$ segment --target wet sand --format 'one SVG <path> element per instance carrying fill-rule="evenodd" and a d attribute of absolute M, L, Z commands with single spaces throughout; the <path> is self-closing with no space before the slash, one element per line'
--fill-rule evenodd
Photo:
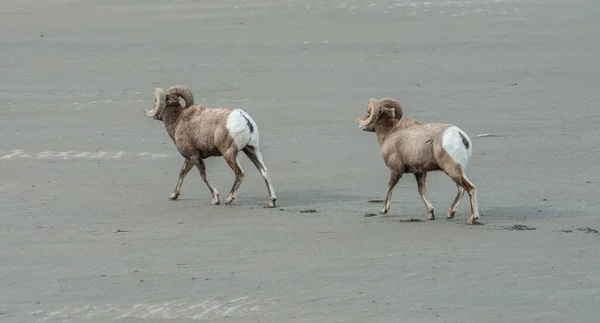
<path fill-rule="evenodd" d="M 600 313 L 600 274 L 598 197 L 600 190 L 600 94 L 599 4 L 592 1 L 387 1 L 182 1 L 173 2 L 145 1 L 23 1 L 8 0 L 0 12 L 0 138 L 0 229 L 0 322 L 534 322 L 594 322 Z M 176 84 L 190 86 L 198 102 L 211 107 L 237 107 L 249 112 L 259 125 L 262 150 L 279 199 L 277 209 L 265 209 L 267 190 L 257 170 L 245 156 L 240 159 L 247 175 L 236 200 L 232 205 L 212 206 L 209 192 L 194 169 L 186 178 L 179 201 L 168 200 L 183 162 L 161 123 L 144 117 L 142 110 L 153 106 L 152 89 Z M 368 98 L 398 97 L 407 116 L 428 122 L 454 123 L 467 132 L 473 141 L 474 154 L 468 173 L 478 189 L 482 226 L 467 225 L 469 199 L 465 196 L 454 220 L 443 218 L 455 195 L 455 185 L 440 172 L 428 176 L 428 197 L 436 209 L 437 220 L 427 222 L 413 175 L 403 176 L 395 191 L 388 216 L 364 217 L 381 206 L 368 200 L 384 198 L 388 177 L 373 134 L 359 131 L 353 117 L 364 115 Z M 221 158 L 207 159 L 208 178 L 224 197 L 233 183 L 233 173 Z"/>

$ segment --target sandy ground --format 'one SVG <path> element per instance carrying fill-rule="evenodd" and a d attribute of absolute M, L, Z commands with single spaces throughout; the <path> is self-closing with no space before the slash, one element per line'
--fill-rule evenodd
<path fill-rule="evenodd" d="M 578 230 L 586 227 L 599 230 L 600 154 L 600 63 L 600 4 L 593 0 L 337 1 L 294 0 L 228 1 L 4 0 L 0 15 L 0 200 L 0 322 L 595 322 L 600 314 L 600 234 Z M 152 107 L 152 89 L 176 84 L 188 85 L 202 105 L 239 107 L 250 113 L 260 126 L 262 149 L 279 198 L 278 209 L 264 209 L 267 199 L 265 184 L 247 158 L 241 158 L 247 177 L 233 205 L 211 206 L 209 193 L 195 170 L 188 175 L 179 201 L 169 201 L 182 161 L 160 122 L 146 119 L 140 110 Z M 482 226 L 467 226 L 468 198 L 463 199 L 457 218 L 448 222 L 443 216 L 455 194 L 455 185 L 440 172 L 429 176 L 428 196 L 438 212 L 438 221 L 405 222 L 425 217 L 413 175 L 406 175 L 397 187 L 388 217 L 364 217 L 381 206 L 367 201 L 384 197 L 388 176 L 373 135 L 359 130 L 352 118 L 364 114 L 368 97 L 398 96 L 409 117 L 457 124 L 471 135 L 475 151 L 468 174 L 479 190 Z M 230 189 L 234 176 L 221 158 L 207 160 L 209 180 L 224 194 Z M 509 230 L 519 224 L 536 230 Z"/>

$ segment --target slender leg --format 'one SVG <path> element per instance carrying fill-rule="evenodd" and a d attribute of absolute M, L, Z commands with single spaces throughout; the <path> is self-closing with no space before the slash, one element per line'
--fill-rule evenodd
<path fill-rule="evenodd" d="M 462 185 L 469 195 L 470 201 L 471 211 L 471 215 L 467 221 L 471 224 L 475 224 L 480 217 L 478 207 L 477 195 L 475 185 L 463 174 L 461 179 Z"/>
<path fill-rule="evenodd" d="M 169 198 L 169 199 L 174 200 L 176 200 L 180 194 L 181 187 L 185 177 L 189 171 L 190 171 L 193 166 L 193 162 L 192 164 L 190 160 L 186 158 L 182 167 L 180 171 L 178 180 L 175 188 L 171 194 Z"/>
<path fill-rule="evenodd" d="M 475 224 L 479 218 L 479 214 L 477 198 L 476 189 L 474 185 L 466 176 L 462 171 L 460 165 L 456 165 L 443 170 L 445 173 L 469 194 L 471 210 L 471 215 L 468 219 L 469 224 Z"/>
<path fill-rule="evenodd" d="M 223 156 L 226 161 L 233 171 L 235 175 L 235 180 L 231 190 L 229 194 L 225 199 L 225 203 L 228 204 L 232 203 L 235 199 L 238 191 L 244 179 L 245 174 L 237 158 L 237 150 L 233 150 L 236 149 L 232 147 L 232 149 L 228 150 Z"/>
<path fill-rule="evenodd" d="M 427 173 L 418 173 L 420 174 L 415 174 L 415 176 L 418 186 L 418 191 L 425 204 L 426 210 L 426 212 L 425 217 L 431 220 L 435 220 L 435 211 L 431 203 L 427 200 L 426 195 L 426 181 Z"/>
<path fill-rule="evenodd" d="M 216 205 L 220 204 L 219 193 L 208 181 L 206 175 L 206 167 L 203 161 L 200 157 L 198 157 L 193 159 L 194 162 L 196 166 L 200 172 L 201 176 L 202 179 L 209 189 L 211 193 L 212 197 L 212 205 Z"/>
<path fill-rule="evenodd" d="M 261 153 L 259 149 L 252 146 L 247 146 L 243 151 L 249 158 L 253 163 L 259 171 L 264 180 L 266 184 L 269 196 L 269 200 L 268 207 L 276 207 L 276 202 L 277 198 L 273 187 L 271 181 L 270 177 L 267 171 L 266 165 L 264 163 Z"/>
<path fill-rule="evenodd" d="M 402 174 L 392 170 L 390 176 L 390 180 L 388 184 L 388 188 L 386 198 L 384 202 L 384 204 L 382 208 L 379 212 L 379 214 L 386 215 L 390 207 L 391 198 L 392 196 L 392 192 L 395 186 L 398 182 L 402 176 Z"/>
<path fill-rule="evenodd" d="M 459 204 L 463 196 L 465 191 L 463 187 L 457 184 L 458 191 L 455 199 L 451 205 L 448 211 L 447 215 L 447 219 L 451 219 L 454 217 Z"/>

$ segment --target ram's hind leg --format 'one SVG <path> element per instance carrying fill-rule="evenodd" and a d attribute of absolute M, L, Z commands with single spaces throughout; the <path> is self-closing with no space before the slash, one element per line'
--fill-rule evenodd
<path fill-rule="evenodd" d="M 447 219 L 452 219 L 455 215 L 456 211 L 463 196 L 465 191 L 465 189 L 461 186 L 457 184 L 458 191 L 454 201 L 453 202 L 450 207 L 447 214 Z"/>
<path fill-rule="evenodd" d="M 475 186 L 467 177 L 461 169 L 460 165 L 454 166 L 444 170 L 449 177 L 453 180 L 469 194 L 471 210 L 471 215 L 468 219 L 469 224 L 475 224 L 479 218 L 479 214 L 477 198 L 476 190 Z"/>
<path fill-rule="evenodd" d="M 245 174 L 237 158 L 238 151 L 232 147 L 226 152 L 223 155 L 224 158 L 233 171 L 235 175 L 235 180 L 231 190 L 229 194 L 225 199 L 225 203 L 228 204 L 232 203 L 235 199 L 238 191 L 244 179 Z"/>
<path fill-rule="evenodd" d="M 275 191 L 272 185 L 271 180 L 266 167 L 264 163 L 262 155 L 259 149 L 255 147 L 251 146 L 246 146 L 243 150 L 259 171 L 264 180 L 266 184 L 269 196 L 269 200 L 268 207 L 276 207 L 276 202 L 277 198 L 275 194 Z"/>
<path fill-rule="evenodd" d="M 431 220 L 435 220 L 435 211 L 431 203 L 427 200 L 426 195 L 426 181 L 427 173 L 416 173 L 415 176 L 418 186 L 418 191 L 424 203 L 426 208 L 426 212 L 425 217 Z"/>
<path fill-rule="evenodd" d="M 475 224 L 478 220 L 480 216 L 479 214 L 477 196 L 475 185 L 467 178 L 463 173 L 461 181 L 463 183 L 462 187 L 463 186 L 469 195 L 470 201 L 471 211 L 471 215 L 467 221 L 471 224 Z"/>
<path fill-rule="evenodd" d="M 180 171 L 178 180 L 175 188 L 171 194 L 169 198 L 169 199 L 174 200 L 176 200 L 180 194 L 181 187 L 185 177 L 194 165 L 193 164 L 190 160 L 186 158 L 182 167 Z"/>
<path fill-rule="evenodd" d="M 393 170 L 392 170 L 390 175 L 390 179 L 388 184 L 388 188 L 385 201 L 383 206 L 379 212 L 379 214 L 386 215 L 390 207 L 391 199 L 393 190 L 396 185 L 402 176 L 402 173 L 397 172 Z"/>

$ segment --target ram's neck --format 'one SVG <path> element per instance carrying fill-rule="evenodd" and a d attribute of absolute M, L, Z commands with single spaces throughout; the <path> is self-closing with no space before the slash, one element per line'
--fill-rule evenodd
<path fill-rule="evenodd" d="M 394 119 L 389 119 L 387 120 L 383 120 L 376 125 L 375 128 L 375 132 L 377 136 L 378 144 L 380 148 L 384 145 L 383 144 L 389 135 L 396 126 L 398 124 L 398 120 Z"/>
<path fill-rule="evenodd" d="M 182 109 L 177 107 L 166 107 L 163 111 L 161 117 L 162 119 L 168 134 L 175 143 L 175 129 L 179 119 Z"/>

